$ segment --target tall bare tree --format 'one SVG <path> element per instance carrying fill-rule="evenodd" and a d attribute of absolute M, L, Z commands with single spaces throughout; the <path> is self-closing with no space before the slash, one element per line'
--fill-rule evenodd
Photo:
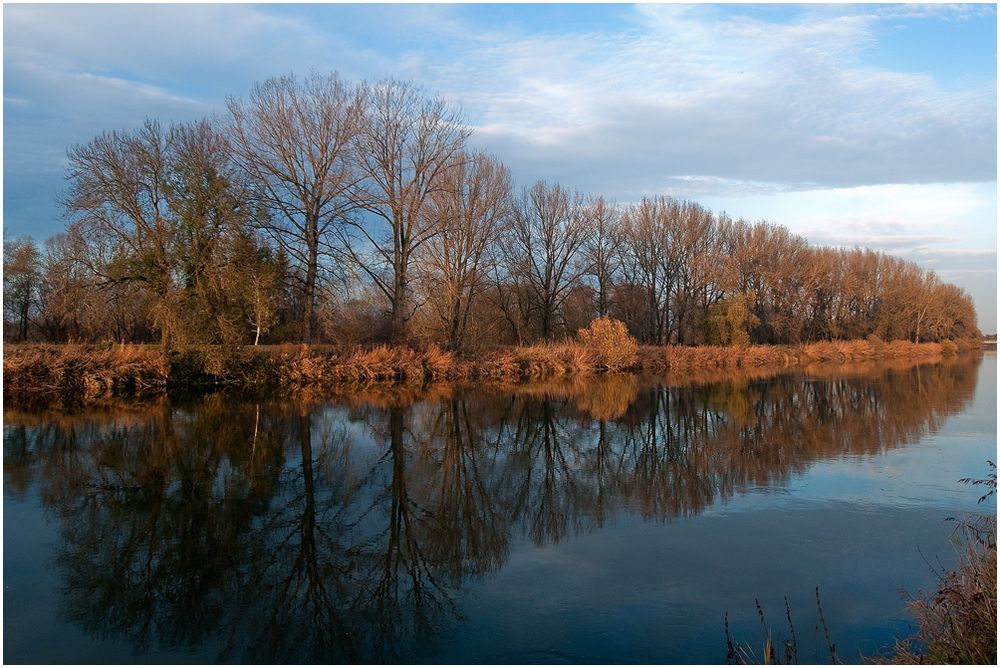
<path fill-rule="evenodd" d="M 358 135 L 356 158 L 363 178 L 355 194 L 355 202 L 368 216 L 356 216 L 352 223 L 352 233 L 345 238 L 345 246 L 358 268 L 376 284 L 389 302 L 393 341 L 404 341 L 408 335 L 408 323 L 414 311 L 410 297 L 411 268 L 415 252 L 438 233 L 437 221 L 425 215 L 424 209 L 434 193 L 445 189 L 447 171 L 461 160 L 462 150 L 470 133 L 459 113 L 440 98 L 429 96 L 412 83 L 386 79 L 366 88 L 362 128 Z"/>
<path fill-rule="evenodd" d="M 80 253 L 79 246 L 81 239 L 70 230 L 50 237 L 46 240 L 43 259 L 44 271 L 39 297 L 40 326 L 46 339 L 52 341 L 85 340 L 85 335 L 94 335 L 93 329 L 87 327 L 89 321 L 101 321 L 105 315 L 96 303 L 97 291 L 90 289 L 89 275 L 84 265 L 75 259 Z"/>
<path fill-rule="evenodd" d="M 169 302 L 174 286 L 172 263 L 175 228 L 171 219 L 167 201 L 169 161 L 168 138 L 156 120 L 147 120 L 138 131 L 103 133 L 86 144 L 74 147 L 68 151 L 70 188 L 66 205 L 68 214 L 74 218 L 90 242 L 101 249 L 106 261 L 90 266 L 104 286 L 128 283 L 141 283 L 152 293 L 163 345 L 169 346 L 171 337 Z"/>
<path fill-rule="evenodd" d="M 419 256 L 425 288 L 443 329 L 446 343 L 451 348 L 459 348 L 464 344 L 472 307 L 487 285 L 487 252 L 497 240 L 507 219 L 510 206 L 511 182 L 509 170 L 495 158 L 482 153 L 461 157 L 446 173 L 442 188 L 433 193 L 426 210 L 428 228 L 436 228 L 439 232 L 427 242 Z"/>
<path fill-rule="evenodd" d="M 598 197 L 588 205 L 588 219 L 593 230 L 583 248 L 583 254 L 595 283 L 598 315 L 605 316 L 609 313 L 610 301 L 614 279 L 622 261 L 622 251 L 625 239 L 620 209 L 613 204 L 607 203 L 603 197 Z"/>
<path fill-rule="evenodd" d="M 558 184 L 551 185 L 539 180 L 529 189 L 525 189 L 513 209 L 511 229 L 504 247 L 508 277 L 526 281 L 530 289 L 532 309 L 540 320 L 542 338 L 549 339 L 554 335 L 560 310 L 571 290 L 589 270 L 581 251 L 590 236 L 591 230 L 583 198 L 578 192 L 569 193 Z"/>
<path fill-rule="evenodd" d="M 672 290 L 673 328 L 679 341 L 685 343 L 700 343 L 702 312 L 701 304 L 710 281 L 710 256 L 715 229 L 715 218 L 708 210 L 693 202 L 682 202 L 678 218 L 675 222 L 673 265 L 675 269 Z"/>
<path fill-rule="evenodd" d="M 648 343 L 657 344 L 667 343 L 670 330 L 670 298 L 675 279 L 676 267 L 674 256 L 676 243 L 677 223 L 680 213 L 680 203 L 670 197 L 645 197 L 626 211 L 625 220 L 627 243 L 627 257 L 624 269 L 630 283 L 638 288 L 644 302 L 640 317 L 639 328 L 640 339 Z"/>
<path fill-rule="evenodd" d="M 357 178 L 351 147 L 359 128 L 361 106 L 358 92 L 340 80 L 337 75 L 312 73 L 302 81 L 289 74 L 256 84 L 246 99 L 229 98 L 231 138 L 239 164 L 253 182 L 256 200 L 273 215 L 262 227 L 281 245 L 293 263 L 302 268 L 303 311 L 301 325 L 301 341 L 311 343 L 315 332 L 315 301 L 321 254 L 328 232 L 355 206 L 347 195 Z"/>

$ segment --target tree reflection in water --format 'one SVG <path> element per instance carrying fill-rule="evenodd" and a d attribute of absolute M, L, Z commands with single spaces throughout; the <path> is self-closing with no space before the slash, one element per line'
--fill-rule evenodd
<path fill-rule="evenodd" d="M 57 562 L 64 578 L 63 616 L 94 637 L 126 639 L 136 648 L 220 646 L 220 662 L 398 662 L 418 658 L 462 613 L 454 601 L 463 585 L 503 567 L 514 541 L 526 538 L 541 546 L 601 525 L 617 512 L 635 512 L 657 522 L 697 512 L 748 487 L 772 484 L 824 458 L 877 453 L 920 439 L 965 405 L 975 390 L 977 359 L 855 374 L 781 376 L 770 379 L 731 378 L 700 385 L 643 384 L 628 375 L 496 390 L 440 388 L 420 399 L 399 390 L 326 403 L 311 399 L 253 402 L 216 394 L 186 403 L 160 402 L 137 407 L 110 407 L 74 415 L 5 410 L 4 479 L 8 494 L 23 495 L 33 484 L 62 527 Z"/>

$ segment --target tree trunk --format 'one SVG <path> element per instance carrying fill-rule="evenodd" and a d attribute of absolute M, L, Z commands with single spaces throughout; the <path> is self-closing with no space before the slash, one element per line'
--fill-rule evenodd
<path fill-rule="evenodd" d="M 454 309 L 450 319 L 450 325 L 448 339 L 448 345 L 450 350 L 457 350 L 460 346 L 460 341 L 463 328 L 464 320 L 461 316 L 458 309 Z"/>
<path fill-rule="evenodd" d="M 28 334 L 28 328 L 29 320 L 28 315 L 29 313 L 30 303 L 27 299 L 22 303 L 20 311 L 19 337 L 22 342 L 27 340 Z"/>
<path fill-rule="evenodd" d="M 543 339 L 546 341 L 550 340 L 552 332 L 553 309 L 552 307 L 550 298 L 547 298 L 543 304 L 543 312 L 542 329 Z"/>
<path fill-rule="evenodd" d="M 606 317 L 607 315 L 608 308 L 606 292 L 606 282 L 604 278 L 599 278 L 598 283 L 598 312 L 599 317 Z"/>
<path fill-rule="evenodd" d="M 392 329 L 391 336 L 392 342 L 398 344 L 405 343 L 408 339 L 408 319 L 407 315 L 408 301 L 406 293 L 406 282 L 405 269 L 397 268 L 393 284 L 393 297 L 391 305 L 391 321 Z"/>
<path fill-rule="evenodd" d="M 318 269 L 318 241 L 314 225 L 310 225 L 306 240 L 307 244 L 308 260 L 304 291 L 303 319 L 301 327 L 301 338 L 303 343 L 311 344 L 313 340 L 314 328 L 314 313 L 315 291 Z"/>

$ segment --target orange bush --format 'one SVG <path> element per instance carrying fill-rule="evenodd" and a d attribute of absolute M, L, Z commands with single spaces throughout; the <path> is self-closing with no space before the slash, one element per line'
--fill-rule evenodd
<path fill-rule="evenodd" d="M 596 364 L 611 370 L 627 368 L 635 363 L 638 350 L 638 343 L 628 332 L 627 328 L 623 322 L 605 317 L 601 317 L 592 321 L 588 327 L 580 330 L 577 335 L 579 340 Z"/>

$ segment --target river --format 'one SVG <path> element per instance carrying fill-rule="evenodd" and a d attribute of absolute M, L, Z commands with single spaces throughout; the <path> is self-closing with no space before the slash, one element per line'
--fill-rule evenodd
<path fill-rule="evenodd" d="M 4 663 L 371 663 L 725 663 L 727 618 L 731 636 L 759 653 L 764 636 L 756 599 L 781 653 L 792 620 L 799 663 L 828 663 L 833 642 L 838 660 L 856 662 L 914 631 L 904 595 L 934 588 L 935 570 L 955 563 L 954 516 L 996 510 L 995 500 L 978 507 L 979 490 L 958 479 L 985 476 L 997 450 L 997 357 L 990 353 L 933 364 L 825 368 L 763 378 L 733 377 L 681 384 L 614 375 L 513 387 L 451 387 L 258 397 L 221 393 L 55 410 L 4 406 Z"/>

